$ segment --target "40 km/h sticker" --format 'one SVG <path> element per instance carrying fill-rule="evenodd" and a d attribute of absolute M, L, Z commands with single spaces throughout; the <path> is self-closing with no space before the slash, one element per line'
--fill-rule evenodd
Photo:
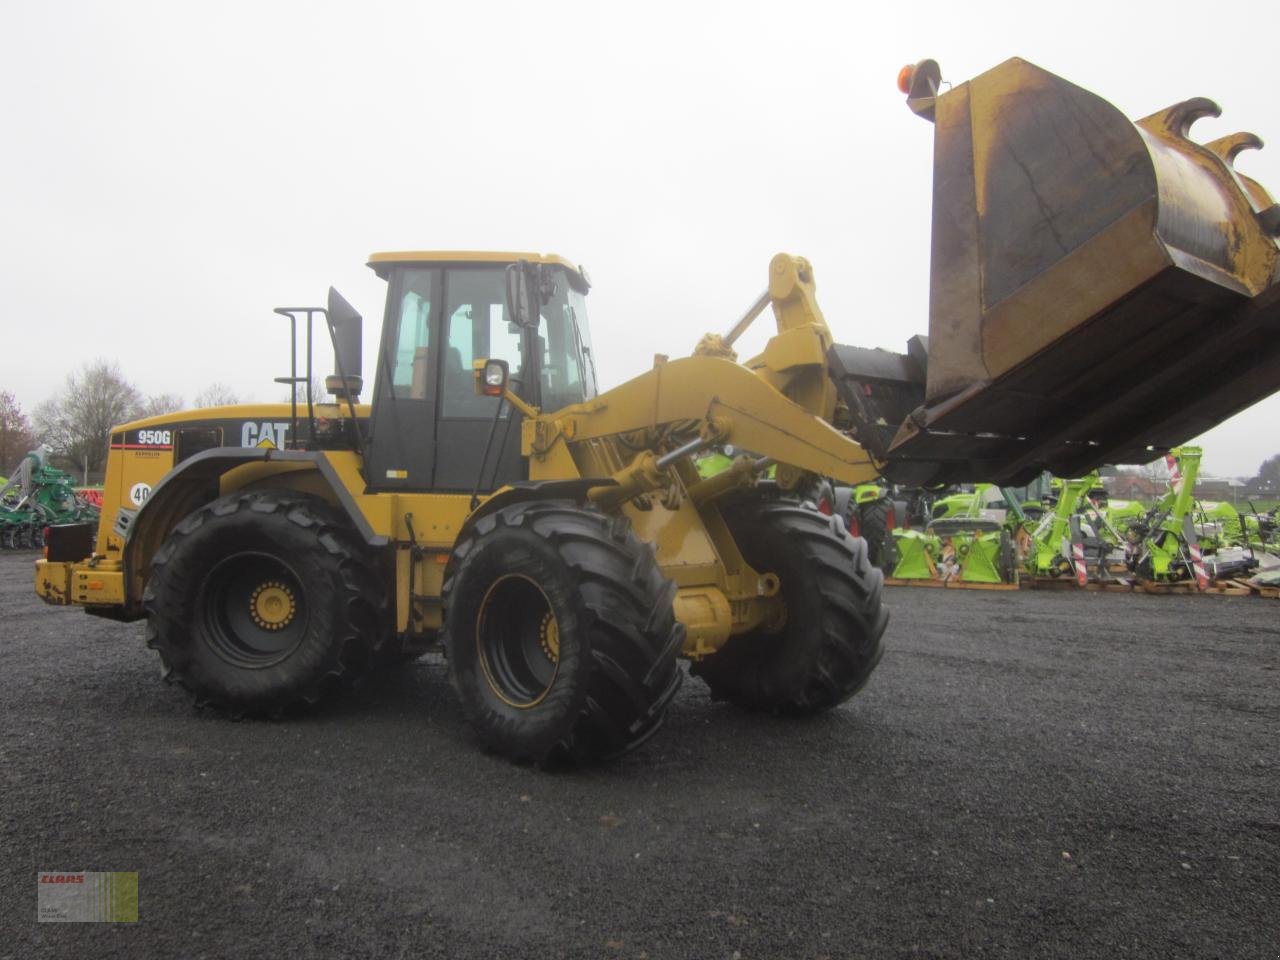
<path fill-rule="evenodd" d="M 134 483 L 129 492 L 129 500 L 136 506 L 142 506 L 150 495 L 152 489 L 150 485 L 144 482 Z"/>

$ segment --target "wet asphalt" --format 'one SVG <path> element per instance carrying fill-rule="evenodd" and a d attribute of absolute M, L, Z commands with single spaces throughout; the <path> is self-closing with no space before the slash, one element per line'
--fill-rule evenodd
<path fill-rule="evenodd" d="M 711 701 L 701 683 L 687 679 L 660 734 L 639 752 L 608 765 L 554 775 L 512 765 L 475 748 L 438 657 L 415 663 L 305 717 L 236 723 L 193 708 L 179 690 L 165 685 L 138 624 L 122 625 L 43 605 L 31 592 L 31 553 L 0 553 L 0 957 L 536 957 L 659 958 L 1280 957 L 1280 602 L 1264 599 L 891 589 L 887 654 L 865 691 L 829 715 L 795 722 L 750 715 Z M 36 924 L 37 870 L 137 870 L 141 921 L 133 924 Z"/>

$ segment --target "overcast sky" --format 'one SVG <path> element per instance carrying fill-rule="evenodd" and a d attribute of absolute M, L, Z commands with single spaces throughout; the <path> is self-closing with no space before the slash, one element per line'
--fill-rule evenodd
<path fill-rule="evenodd" d="M 288 373 L 288 324 L 270 312 L 278 305 L 321 304 L 331 283 L 366 315 L 365 375 L 369 377 L 385 289 L 363 263 L 372 251 L 405 249 L 518 249 L 556 252 L 585 265 L 592 277 L 591 321 L 601 379 L 609 386 L 647 369 L 654 353 L 686 354 L 705 330 L 725 331 L 765 285 L 768 259 L 782 249 L 812 260 L 825 315 L 841 342 L 898 349 L 927 327 L 932 127 L 907 111 L 893 81 L 901 64 L 932 56 L 956 84 L 1016 54 L 1098 93 L 1135 119 L 1193 95 L 1214 97 L 1225 116 L 1195 126 L 1201 141 L 1245 128 L 1280 143 L 1274 68 L 1265 51 L 1280 27 L 1280 3 L 1121 3 L 679 3 L 185 2 L 6 2 L 0 33 L 0 110 L 3 116 L 0 389 L 14 390 L 27 412 L 54 393 L 68 371 L 96 358 L 112 358 L 145 393 L 193 394 L 215 380 L 259 401 L 281 397 L 271 378 Z M 1252 475 L 1264 457 L 1280 451 L 1280 397 L 1272 397 L 1202 438 L 1210 473 Z M 1238 168 L 1280 192 L 1279 146 L 1240 157 Z"/>

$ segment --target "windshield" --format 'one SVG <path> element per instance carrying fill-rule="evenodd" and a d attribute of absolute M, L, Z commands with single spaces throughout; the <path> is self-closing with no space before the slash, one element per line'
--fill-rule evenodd
<path fill-rule="evenodd" d="M 555 272 L 555 290 L 540 310 L 539 343 L 542 351 L 541 374 L 541 404 L 543 410 L 551 411 L 595 397 L 598 389 L 587 320 L 585 295 L 573 286 L 565 272 L 557 268 Z"/>

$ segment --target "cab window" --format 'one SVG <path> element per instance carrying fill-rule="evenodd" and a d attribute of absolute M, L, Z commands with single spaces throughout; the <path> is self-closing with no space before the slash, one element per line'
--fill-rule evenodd
<path fill-rule="evenodd" d="M 492 418 L 499 402 L 497 398 L 476 395 L 472 362 L 479 359 L 502 359 L 508 362 L 513 382 L 521 379 L 520 329 L 505 315 L 505 268 L 450 269 L 446 277 L 445 323 L 441 378 L 441 412 L 444 417 Z M 502 417 L 510 416 L 509 406 L 503 405 Z"/>
<path fill-rule="evenodd" d="M 431 374 L 430 321 L 432 303 L 437 299 L 439 272 L 434 270 L 408 270 L 405 274 L 400 302 L 398 333 L 394 354 L 393 389 L 395 397 L 422 400 L 428 399 L 433 388 L 433 378 Z"/>
<path fill-rule="evenodd" d="M 596 395 L 594 364 L 591 353 L 586 315 L 585 297 L 571 286 L 562 273 L 557 278 L 554 291 L 540 310 L 539 340 L 542 408 L 549 412 L 592 398 Z"/>

